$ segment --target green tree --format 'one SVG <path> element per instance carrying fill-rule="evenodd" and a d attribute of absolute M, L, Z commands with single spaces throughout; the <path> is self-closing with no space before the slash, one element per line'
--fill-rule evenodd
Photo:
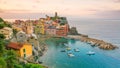
<path fill-rule="evenodd" d="M 11 24 L 10 24 L 6 22 L 4 22 L 4 26 L 11 28 L 12 28 Z"/>
<path fill-rule="evenodd" d="M 25 65 L 25 68 L 45 68 L 45 67 L 39 64 L 35 64 L 29 63 Z"/>
<path fill-rule="evenodd" d="M 0 57 L 0 68 L 6 68 L 6 63 L 4 59 L 5 58 Z"/>
<path fill-rule="evenodd" d="M 60 23 L 61 26 L 67 24 L 65 23 Z"/>
<path fill-rule="evenodd" d="M 5 36 L 2 34 L 0 34 L 0 40 L 5 39 Z"/>
<path fill-rule="evenodd" d="M 0 24 L 0 29 L 4 28 L 4 24 Z"/>
<path fill-rule="evenodd" d="M 14 64 L 18 64 L 17 60 L 17 56 L 15 51 L 13 50 L 7 50 L 7 55 L 6 60 L 7 64 L 7 68 L 14 68 Z"/>
<path fill-rule="evenodd" d="M 14 67 L 15 68 L 23 68 L 23 66 L 19 64 L 15 64 Z"/>
<path fill-rule="evenodd" d="M 1 39 L 0 42 L 0 57 L 2 57 L 3 56 L 5 52 L 5 48 L 4 44 L 5 44 L 4 40 Z"/>
<path fill-rule="evenodd" d="M 0 17 L 0 22 L 4 22 L 5 21 L 1 18 Z"/>

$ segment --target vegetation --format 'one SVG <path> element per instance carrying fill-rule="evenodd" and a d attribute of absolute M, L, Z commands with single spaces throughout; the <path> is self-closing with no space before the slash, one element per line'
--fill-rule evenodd
<path fill-rule="evenodd" d="M 2 29 L 4 27 L 11 27 L 9 28 L 13 27 L 9 24 L 6 23 L 8 22 L 5 22 L 1 17 L 0 19 L 0 29 Z"/>
<path fill-rule="evenodd" d="M 4 21 L 1 17 L 0 20 L 0 22 L 3 22 Z"/>
<path fill-rule="evenodd" d="M 6 66 L 7 66 L 4 58 L 0 57 L 0 68 L 6 68 Z"/>
<path fill-rule="evenodd" d="M 60 25 L 65 25 L 67 23 L 60 23 Z"/>
<path fill-rule="evenodd" d="M 5 36 L 2 34 L 0 34 L 0 40 L 5 39 Z"/>
<path fill-rule="evenodd" d="M 2 34 L 0 34 L 0 68 L 46 68 L 41 65 L 37 64 L 31 64 L 33 63 L 29 64 L 30 63 L 25 64 L 21 64 L 21 63 L 18 59 L 18 54 L 17 56 L 16 51 L 12 50 L 7 50 L 5 45 L 8 45 L 6 44 L 7 40 L 5 40 L 5 36 Z M 1 22 L 3 22 L 3 19 L 1 18 L 0 17 L 0 26 L 1 24 L 5 25 L 5 23 L 2 23 Z M 14 35 L 18 32 L 15 30 L 13 30 Z M 4 27 L 5 26 L 1 27 L 4 28 Z"/>
<path fill-rule="evenodd" d="M 4 24 L 0 24 L 0 28 L 1 30 L 4 26 Z"/>
<path fill-rule="evenodd" d="M 39 64 L 35 64 L 29 63 L 25 65 L 25 68 L 45 68 L 45 67 Z"/>

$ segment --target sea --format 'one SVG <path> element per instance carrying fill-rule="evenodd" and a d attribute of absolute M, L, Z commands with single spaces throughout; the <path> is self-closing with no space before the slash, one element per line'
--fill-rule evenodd
<path fill-rule="evenodd" d="M 90 44 L 85 43 L 78 40 L 69 40 L 67 45 L 71 48 L 71 51 L 63 52 L 61 52 L 61 50 L 65 50 L 65 45 L 57 45 L 54 43 L 50 41 L 47 41 L 48 46 L 48 50 L 47 51 L 40 59 L 43 63 L 43 65 L 48 66 L 50 68 L 120 68 L 120 20 L 69 20 L 69 22 L 70 26 L 75 27 L 76 27 L 79 33 L 88 35 L 89 37 L 98 39 L 103 40 L 107 42 L 111 43 L 119 47 L 119 49 L 111 50 L 104 50 L 100 49 L 97 47 L 91 47 Z M 88 52 L 91 51 L 95 52 L 95 55 L 87 55 L 87 51 Z M 73 57 L 68 56 L 68 55 L 69 52 L 73 54 L 75 56 Z M 77 48 L 79 48 L 80 51 L 78 52 L 76 52 L 73 50 Z"/>
<path fill-rule="evenodd" d="M 75 20 L 72 19 L 68 20 L 70 26 L 72 27 L 76 27 L 79 33 L 88 35 L 89 37 L 98 39 L 103 40 L 107 42 L 111 43 L 119 47 L 119 49 L 111 50 L 104 50 L 100 49 L 97 47 L 91 47 L 90 44 L 85 43 L 78 40 L 69 39 L 68 43 L 64 45 L 63 44 L 57 45 L 54 42 L 50 41 L 46 41 L 46 42 L 48 45 L 48 49 L 47 51 L 39 60 L 43 62 L 43 66 L 44 65 L 50 68 L 120 68 L 120 20 L 79 20 L 81 19 Z M 65 52 L 61 52 L 61 50 L 65 50 L 66 49 L 66 45 L 70 47 L 72 49 L 69 51 Z M 88 55 L 86 54 L 90 51 L 96 52 L 95 53 L 95 55 Z M 71 53 L 75 56 L 73 57 L 68 56 L 68 53 Z M 76 52 L 73 50 L 77 48 L 79 48 L 79 52 Z"/>

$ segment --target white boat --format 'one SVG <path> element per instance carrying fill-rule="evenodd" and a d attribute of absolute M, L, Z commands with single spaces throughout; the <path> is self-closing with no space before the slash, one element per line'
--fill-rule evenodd
<path fill-rule="evenodd" d="M 67 47 L 66 50 L 71 50 L 71 48 L 69 47 Z"/>
<path fill-rule="evenodd" d="M 94 55 L 96 53 L 92 51 L 90 51 L 86 53 L 89 55 Z"/>
<path fill-rule="evenodd" d="M 74 54 L 70 53 L 68 53 L 68 56 L 72 57 L 76 56 Z"/>
<path fill-rule="evenodd" d="M 76 52 L 78 52 L 81 51 L 77 48 L 73 50 Z"/>

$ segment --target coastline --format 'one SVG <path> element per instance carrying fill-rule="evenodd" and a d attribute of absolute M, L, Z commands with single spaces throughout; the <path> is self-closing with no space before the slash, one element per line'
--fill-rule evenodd
<path fill-rule="evenodd" d="M 112 44 L 113 43 L 109 43 L 103 40 L 96 39 L 88 37 L 88 35 L 85 35 L 82 34 L 78 35 L 68 35 L 66 38 L 80 40 L 81 41 L 89 44 L 93 47 L 97 47 L 104 50 L 113 50 L 119 48 L 117 46 Z"/>

